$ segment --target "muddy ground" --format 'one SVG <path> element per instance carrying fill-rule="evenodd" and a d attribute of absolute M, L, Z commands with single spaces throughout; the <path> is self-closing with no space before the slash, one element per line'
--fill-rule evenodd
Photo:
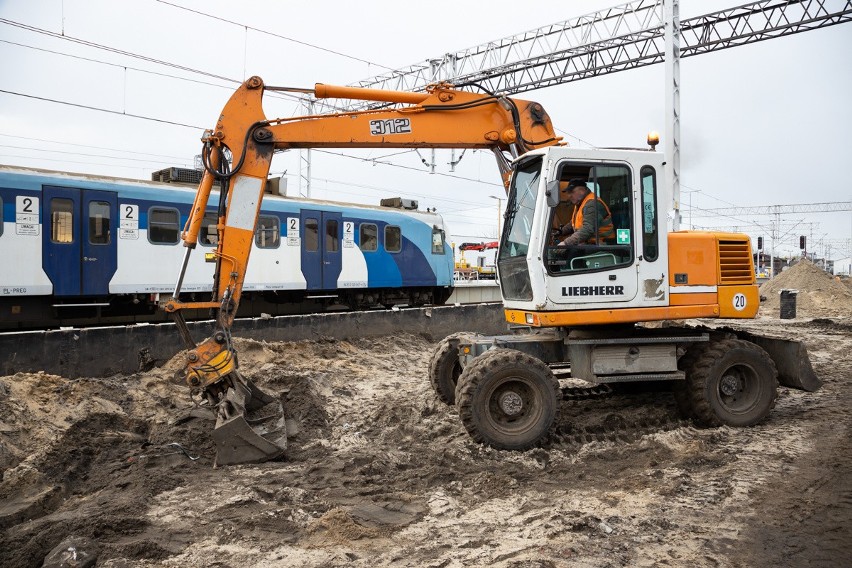
<path fill-rule="evenodd" d="M 617 392 L 603 399 L 565 402 L 557 431 L 542 447 L 522 453 L 489 450 L 471 442 L 453 409 L 437 401 L 426 376 L 429 353 L 440 338 L 406 335 L 369 340 L 278 343 L 238 342 L 242 371 L 264 389 L 283 398 L 289 417 L 300 426 L 283 460 L 259 465 L 212 468 L 211 424 L 202 420 L 174 423 L 191 405 L 186 389 L 169 381 L 177 362 L 141 375 L 72 380 L 43 374 L 21 374 L 0 378 L 0 567 L 37 567 L 60 543 L 104 567 L 383 566 L 437 567 L 770 566 L 842 566 L 852 557 L 852 389 L 852 319 L 845 317 L 784 321 L 764 316 L 746 326 L 805 341 L 824 388 L 813 394 L 781 388 L 777 405 L 768 420 L 754 428 L 701 428 L 678 418 L 670 392 Z M 195 460 L 167 445 L 179 442 Z M 617 436 L 595 436 L 603 429 Z"/>

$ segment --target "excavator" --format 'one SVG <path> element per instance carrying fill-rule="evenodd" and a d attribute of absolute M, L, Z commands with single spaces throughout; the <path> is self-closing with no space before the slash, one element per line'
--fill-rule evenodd
<path fill-rule="evenodd" d="M 487 149 L 493 151 L 508 197 L 496 263 L 509 333 L 499 336 L 455 334 L 442 341 L 431 357 L 428 374 L 440 399 L 457 405 L 464 426 L 476 441 L 501 449 L 523 450 L 541 442 L 556 421 L 561 390 L 552 368 L 570 365 L 570 377 L 594 383 L 672 381 L 681 411 L 709 424 L 750 425 L 764 418 L 774 404 L 778 383 L 811 391 L 820 386 L 801 343 L 691 327 L 648 327 L 646 322 L 675 322 L 696 318 L 755 318 L 759 304 L 749 237 L 740 234 L 667 230 L 666 213 L 671 196 L 663 180 L 664 156 L 652 149 L 570 149 L 555 132 L 549 116 L 540 104 L 490 93 L 465 91 L 444 83 L 430 85 L 423 93 L 317 85 L 312 89 L 265 86 L 261 78 L 252 76 L 233 93 L 212 130 L 205 131 L 201 156 L 205 170 L 182 236 L 186 252 L 174 292 L 163 308 L 172 315 L 188 350 L 182 380 L 201 396 L 217 423 L 213 431 L 219 465 L 260 462 L 280 457 L 286 449 L 286 425 L 280 403 L 240 374 L 230 331 L 239 304 L 262 198 L 274 151 L 297 148 L 426 148 Z M 579 182 L 593 198 L 606 204 L 608 237 L 594 238 L 566 247 L 552 233 L 557 210 L 565 205 L 566 186 Z M 213 299 L 206 302 L 180 300 L 181 283 L 216 182 L 221 186 L 218 198 L 218 244 L 207 260 L 215 263 Z M 261 100 L 265 91 L 294 91 L 318 97 L 377 102 L 367 110 L 273 119 L 265 118 Z M 183 319 L 182 309 L 212 309 L 216 318 L 212 336 L 196 346 Z"/>

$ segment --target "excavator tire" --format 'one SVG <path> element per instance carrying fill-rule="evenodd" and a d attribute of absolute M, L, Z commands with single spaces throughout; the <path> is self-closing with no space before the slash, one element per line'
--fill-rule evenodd
<path fill-rule="evenodd" d="M 547 365 L 534 357 L 513 349 L 495 348 L 482 354 L 466 367 L 459 378 L 459 387 L 456 400 L 462 422 L 471 437 L 477 442 L 488 445 L 496 449 L 525 450 L 533 447 L 546 437 L 555 423 L 562 395 L 558 382 Z"/>
<path fill-rule="evenodd" d="M 429 376 L 432 387 L 439 399 L 446 404 L 451 405 L 455 404 L 457 382 L 462 370 L 458 357 L 457 344 L 457 339 L 472 334 L 463 332 L 449 335 L 440 342 L 433 352 L 429 365 Z"/>
<path fill-rule="evenodd" d="M 672 390 L 676 405 L 681 416 L 686 419 L 691 419 L 696 417 L 692 407 L 690 392 L 687 380 L 680 380 L 674 382 L 672 386 Z M 693 365 L 705 346 L 704 344 L 697 344 L 691 346 L 687 352 L 678 361 L 678 369 L 688 374 Z"/>
<path fill-rule="evenodd" d="M 687 371 L 686 383 L 689 396 L 689 403 L 694 416 L 699 422 L 707 426 L 749 426 L 764 420 L 775 405 L 778 384 L 776 367 L 770 356 L 758 346 L 750 342 L 738 339 L 722 339 L 705 344 L 690 362 L 690 367 Z"/>

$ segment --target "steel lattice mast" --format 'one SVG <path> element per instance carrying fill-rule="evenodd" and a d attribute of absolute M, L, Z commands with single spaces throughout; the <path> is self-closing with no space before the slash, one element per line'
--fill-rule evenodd
<path fill-rule="evenodd" d="M 639 0 L 466 49 L 373 77 L 356 83 L 360 87 L 422 92 L 427 84 L 442 80 L 461 86 L 476 84 L 494 93 L 510 95 L 663 62 L 665 53 L 663 0 Z M 689 57 L 852 21 L 852 0 L 762 0 L 680 21 L 680 58 Z M 365 108 L 346 101 L 321 101 L 317 113 L 324 107 L 338 109 Z"/>
<path fill-rule="evenodd" d="M 852 0 L 762 0 L 680 21 L 676 0 L 638 0 L 459 51 L 358 82 L 354 86 L 401 91 L 423 91 L 427 85 L 441 81 L 451 82 L 458 87 L 472 86 L 496 94 L 510 95 L 645 66 L 666 62 L 666 154 L 671 157 L 666 167 L 666 175 L 672 188 L 673 230 L 680 226 L 679 145 L 680 90 L 679 59 L 826 27 L 852 21 Z M 346 100 L 324 99 L 315 102 L 314 113 L 360 110 L 378 105 Z"/>

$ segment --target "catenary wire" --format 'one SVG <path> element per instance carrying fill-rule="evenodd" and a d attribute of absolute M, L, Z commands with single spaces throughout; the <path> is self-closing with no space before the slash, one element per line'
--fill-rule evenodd
<path fill-rule="evenodd" d="M 154 0 L 162 4 L 226 23 L 284 40 L 325 52 L 345 58 L 381 68 L 390 71 L 394 70 L 390 67 L 384 66 L 371 61 L 356 57 L 347 54 L 282 35 L 214 15 L 194 9 L 163 0 Z"/>

